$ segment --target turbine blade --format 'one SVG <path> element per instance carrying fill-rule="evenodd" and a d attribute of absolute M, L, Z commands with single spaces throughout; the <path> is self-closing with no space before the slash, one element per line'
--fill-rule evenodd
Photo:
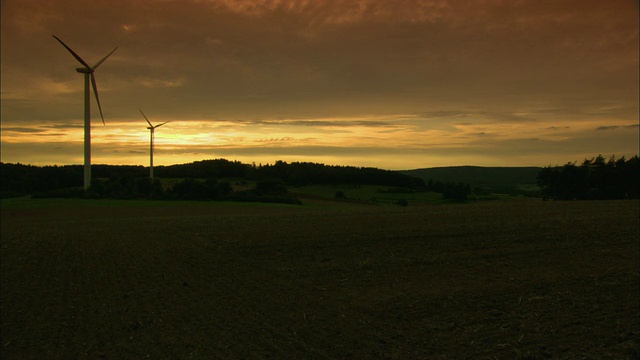
<path fill-rule="evenodd" d="M 145 115 L 139 107 L 139 109 L 140 111 L 143 116 L 147 122 L 152 128 L 153 126 L 146 116 Z"/>
<path fill-rule="evenodd" d="M 52 35 L 55 39 L 61 43 L 74 57 L 84 66 L 89 69 L 91 69 L 91 67 L 77 54 L 68 46 L 60 39 L 54 35 Z"/>
<path fill-rule="evenodd" d="M 155 128 L 159 127 L 170 122 L 170 121 L 166 122 L 165 122 L 155 126 Z"/>
<path fill-rule="evenodd" d="M 103 114 L 99 98 L 96 81 L 95 78 L 94 73 L 91 73 L 91 81 L 96 100 L 99 110 L 103 124 L 104 125 L 106 125 Z"/>
<path fill-rule="evenodd" d="M 91 69 L 92 71 L 94 70 L 101 64 L 112 54 L 117 50 L 117 47 L 116 47 L 108 54 L 94 65 Z"/>

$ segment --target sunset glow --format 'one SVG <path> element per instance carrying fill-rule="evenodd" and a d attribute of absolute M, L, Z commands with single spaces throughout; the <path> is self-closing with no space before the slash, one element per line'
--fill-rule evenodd
<path fill-rule="evenodd" d="M 2 1 L 2 161 L 39 165 L 83 163 L 83 82 L 74 59 L 50 35 L 57 34 L 92 63 L 118 45 L 118 51 L 95 72 L 107 126 L 103 126 L 93 102 L 92 152 L 94 164 L 149 164 L 149 130 L 137 108 L 141 108 L 154 124 L 171 121 L 155 132 L 155 165 L 167 165 L 221 157 L 248 163 L 272 163 L 279 160 L 402 169 L 457 165 L 504 166 L 545 166 L 599 155 L 633 156 L 638 153 L 638 3 L 629 1 L 561 1 L 543 6 L 538 1 L 511 2 L 494 1 L 459 3 L 433 0 L 327 2 L 277 1 L 114 1 L 99 1 L 59 0 L 46 7 L 35 1 Z"/>

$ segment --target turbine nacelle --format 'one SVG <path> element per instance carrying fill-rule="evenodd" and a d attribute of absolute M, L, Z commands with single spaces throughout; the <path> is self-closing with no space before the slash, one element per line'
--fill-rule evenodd
<path fill-rule="evenodd" d="M 76 68 L 76 70 L 78 73 L 89 74 L 93 73 L 93 69 L 92 71 L 91 69 L 82 67 L 83 68 Z"/>

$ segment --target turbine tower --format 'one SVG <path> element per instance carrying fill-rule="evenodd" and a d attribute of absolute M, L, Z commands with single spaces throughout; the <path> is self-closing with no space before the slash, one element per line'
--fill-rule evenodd
<path fill-rule="evenodd" d="M 169 122 L 165 122 L 154 126 L 148 119 L 141 109 L 139 109 L 142 115 L 145 119 L 149 125 L 150 126 L 146 128 L 150 130 L 150 177 L 153 181 L 153 164 L 154 144 L 155 129 Z"/>
<path fill-rule="evenodd" d="M 96 100 L 103 124 L 104 126 L 105 124 L 104 118 L 99 99 L 97 86 L 94 73 L 98 66 L 102 64 L 112 53 L 116 51 L 117 47 L 99 61 L 92 67 L 86 62 L 59 38 L 54 35 L 52 36 L 65 47 L 83 66 L 75 69 L 79 73 L 84 74 L 84 188 L 86 191 L 89 187 L 91 182 L 91 114 L 90 105 L 91 101 L 90 96 L 90 82 L 94 93 Z"/>

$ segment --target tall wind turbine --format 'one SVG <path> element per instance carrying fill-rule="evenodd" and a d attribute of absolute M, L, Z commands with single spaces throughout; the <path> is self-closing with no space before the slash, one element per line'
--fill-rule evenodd
<path fill-rule="evenodd" d="M 143 110 L 139 109 L 141 113 L 149 125 L 150 126 L 146 128 L 151 131 L 150 132 L 150 178 L 153 179 L 153 164 L 154 144 L 155 129 L 169 122 L 165 122 L 154 126 L 142 111 Z"/>
<path fill-rule="evenodd" d="M 98 66 L 102 64 L 112 53 L 116 51 L 117 47 L 99 61 L 92 67 L 86 62 L 59 38 L 54 35 L 52 36 L 65 47 L 83 66 L 83 67 L 76 68 L 76 72 L 84 74 L 84 148 L 84 188 L 86 191 L 89 187 L 91 182 L 91 135 L 90 84 L 91 83 L 103 124 L 104 126 L 105 124 L 104 118 L 99 99 L 97 86 L 94 73 Z"/>

